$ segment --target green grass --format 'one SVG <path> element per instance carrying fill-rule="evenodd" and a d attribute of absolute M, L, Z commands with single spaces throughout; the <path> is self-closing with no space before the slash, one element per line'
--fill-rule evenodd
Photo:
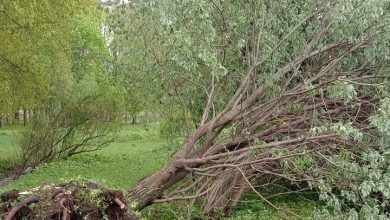
<path fill-rule="evenodd" d="M 0 129 L 0 177 L 6 174 L 9 169 L 14 165 L 16 159 L 19 152 L 18 146 L 17 144 L 19 135 L 23 128 L 19 126 L 13 126 L 5 129 Z"/>
<path fill-rule="evenodd" d="M 113 188 L 126 189 L 134 184 L 141 178 L 159 169 L 162 165 L 164 161 L 155 151 L 163 146 L 163 140 L 159 137 L 157 129 L 145 127 L 138 125 L 136 126 L 126 126 L 119 134 L 115 141 L 102 150 L 86 154 L 75 156 L 67 160 L 56 160 L 48 164 L 37 167 L 34 171 L 7 185 L 0 188 L 0 192 L 6 191 L 12 189 L 24 190 L 29 188 L 38 186 L 45 183 L 57 183 L 80 177 L 90 179 Z M 11 158 L 14 152 L 12 145 L 7 145 L 11 139 L 11 131 L 3 131 L 5 135 L 0 136 L 1 161 L 7 158 Z"/>
<path fill-rule="evenodd" d="M 310 219 L 313 215 L 319 205 L 316 196 L 311 195 L 289 194 L 278 196 L 269 200 L 272 204 L 278 208 L 279 210 L 271 207 L 263 201 L 258 199 L 257 195 L 251 193 L 245 197 L 238 205 L 234 210 L 231 216 L 226 220 L 261 220 L 298 219 Z"/>

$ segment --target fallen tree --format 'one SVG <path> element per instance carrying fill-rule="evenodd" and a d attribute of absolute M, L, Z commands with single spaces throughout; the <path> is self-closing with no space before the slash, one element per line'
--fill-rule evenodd
<path fill-rule="evenodd" d="M 111 205 L 117 209 L 126 211 L 116 211 L 116 217 L 109 215 L 109 219 L 129 219 L 133 211 L 139 211 L 153 204 L 181 200 L 191 205 L 200 204 L 204 212 L 214 216 L 219 209 L 226 214 L 237 204 L 245 192 L 252 191 L 263 201 L 276 208 L 260 191 L 265 188 L 270 187 L 279 180 L 297 183 L 304 187 L 317 188 L 325 201 L 339 201 L 355 188 L 359 188 L 355 202 L 350 199 L 347 208 L 364 214 L 370 201 L 374 201 L 372 208 L 386 199 L 385 187 L 368 189 L 363 186 L 370 177 L 360 170 L 374 161 L 382 167 L 386 152 L 382 138 L 387 135 L 388 115 L 388 87 L 384 87 L 389 77 L 386 45 L 389 27 L 387 11 L 371 14 L 371 3 L 334 2 L 321 4 L 314 1 L 304 6 L 292 1 L 289 6 L 302 9 L 299 19 L 263 53 L 262 31 L 254 27 L 248 27 L 254 32 L 245 37 L 246 46 L 241 49 L 244 53 L 245 73 L 240 76 L 233 93 L 225 92 L 224 87 L 231 80 L 238 80 L 234 76 L 213 74 L 202 77 L 200 81 L 184 80 L 188 83 L 207 83 L 204 102 L 205 106 L 195 130 L 191 132 L 173 156 L 161 170 L 141 180 L 125 194 L 115 194 L 108 198 L 106 194 L 112 195 L 114 191 L 100 190 L 99 198 L 104 198 L 103 205 L 97 212 L 101 215 L 111 212 L 106 207 Z M 57 207 L 54 215 L 45 215 L 47 219 L 55 218 L 70 219 L 72 214 L 83 216 L 75 208 L 78 201 L 71 199 L 79 187 L 70 184 L 59 188 L 63 194 L 59 196 L 53 192 L 58 188 L 51 187 L 49 197 L 30 197 L 15 206 L 7 205 L 3 209 L 7 220 L 20 215 L 40 219 L 35 212 L 41 204 L 53 203 L 52 207 Z M 171 60 L 165 60 L 153 44 L 164 40 L 165 35 L 154 36 L 153 33 L 142 31 L 145 48 L 157 67 L 166 77 L 176 94 L 176 101 L 182 104 L 184 115 L 188 109 L 182 95 L 179 80 L 170 73 Z M 229 30 L 227 14 L 233 13 L 236 8 L 228 8 L 229 3 L 188 2 L 172 9 L 170 3 L 162 3 L 149 7 L 163 8 L 168 11 L 191 6 L 194 10 L 214 4 L 210 10 L 220 15 L 215 22 Z M 222 54 L 238 57 L 237 53 L 229 53 L 229 46 L 235 43 L 222 41 L 226 46 L 217 46 L 221 66 L 226 58 Z M 388 204 L 384 203 L 376 214 L 388 215 Z M 306 40 L 285 54 L 298 37 Z M 342 27 L 351 29 L 347 31 L 350 36 L 339 36 Z M 26 207 L 30 203 L 37 203 L 23 213 L 19 207 Z M 271 15 L 276 6 L 268 6 L 266 15 Z M 88 194 L 97 187 L 86 186 Z M 379 155 L 370 161 L 368 155 Z M 333 192 L 334 188 L 345 193 Z M 182 22 L 180 28 L 189 23 Z M 82 202 L 79 207 L 87 207 Z M 341 210 L 341 204 L 335 208 Z M 138 9 L 129 8 L 133 12 Z M 33 196 L 40 193 L 32 192 Z M 203 72 L 205 67 L 199 67 Z"/>

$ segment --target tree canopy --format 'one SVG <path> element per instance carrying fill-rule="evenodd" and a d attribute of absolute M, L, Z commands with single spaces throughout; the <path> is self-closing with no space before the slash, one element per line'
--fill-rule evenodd
<path fill-rule="evenodd" d="M 77 1 L 55 2 L 50 0 L 40 1 L 16 1 L 6 0 L 1 2 L 0 9 L 1 31 L 0 36 L 3 42 L 0 46 L 1 54 L 1 60 L 0 64 L 1 72 L 1 83 L 0 110 L 3 114 L 11 112 L 21 108 L 34 108 L 47 96 L 51 86 L 51 79 L 58 77 L 61 74 L 63 79 L 71 70 L 71 49 L 70 42 L 71 32 L 74 21 L 73 17 L 78 14 L 86 14 L 94 19 L 98 19 L 100 15 L 96 10 L 97 5 L 96 1 Z"/>

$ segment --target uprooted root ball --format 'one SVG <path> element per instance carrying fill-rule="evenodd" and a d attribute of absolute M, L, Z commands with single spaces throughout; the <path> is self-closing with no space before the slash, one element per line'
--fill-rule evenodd
<path fill-rule="evenodd" d="M 27 192 L 20 192 L 16 190 L 11 191 L 1 194 L 0 199 L 0 218 L 7 220 L 22 219 L 41 220 L 43 219 L 48 220 L 52 219 L 71 220 L 88 219 L 92 220 L 105 219 L 134 220 L 138 218 L 131 214 L 131 210 L 128 210 L 128 204 L 127 200 L 121 191 L 117 190 L 110 190 L 93 183 L 71 182 L 57 186 L 42 186 L 38 188 L 34 188 Z"/>

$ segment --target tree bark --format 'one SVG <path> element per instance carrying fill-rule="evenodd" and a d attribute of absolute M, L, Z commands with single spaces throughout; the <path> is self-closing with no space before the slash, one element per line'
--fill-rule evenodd
<path fill-rule="evenodd" d="M 125 118 L 125 123 L 127 126 L 128 122 L 128 113 L 126 111 Z"/>
<path fill-rule="evenodd" d="M 174 159 L 173 161 L 169 162 L 166 166 L 159 171 L 148 177 L 142 180 L 133 188 L 129 190 L 129 197 L 134 200 L 137 204 L 136 209 L 141 210 L 150 205 L 154 203 L 154 201 L 161 198 L 166 189 L 173 185 L 185 177 L 189 173 L 186 170 L 177 168 L 175 164 L 177 163 Z"/>
<path fill-rule="evenodd" d="M 23 109 L 23 126 L 25 127 L 27 124 L 27 119 L 28 121 L 27 114 L 27 110 L 25 109 Z"/>

